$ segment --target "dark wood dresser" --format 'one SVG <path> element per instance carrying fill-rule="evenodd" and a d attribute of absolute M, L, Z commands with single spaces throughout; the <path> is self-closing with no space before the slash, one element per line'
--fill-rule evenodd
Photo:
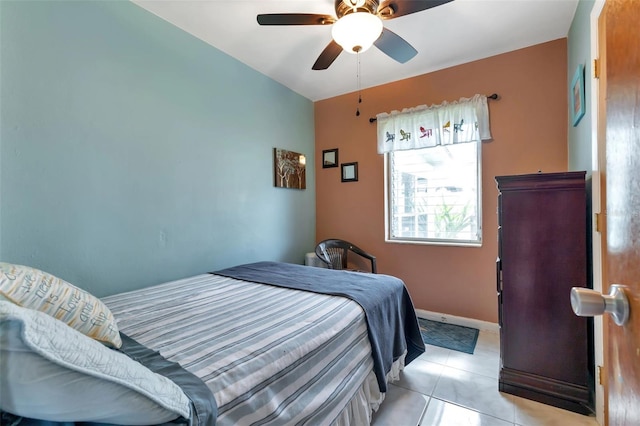
<path fill-rule="evenodd" d="M 498 390 L 584 414 L 592 412 L 593 402 L 592 332 L 590 320 L 573 314 L 570 302 L 570 287 L 588 287 L 587 222 L 585 172 L 547 173 L 495 177 L 499 189 L 498 205 L 498 239 L 497 284 L 499 311 L 501 365 Z"/>

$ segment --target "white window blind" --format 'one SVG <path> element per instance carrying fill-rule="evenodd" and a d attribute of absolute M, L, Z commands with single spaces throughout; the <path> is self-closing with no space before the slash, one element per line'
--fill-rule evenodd
<path fill-rule="evenodd" d="M 411 242 L 432 242 L 479 245 L 482 239 L 481 228 L 479 177 L 479 141 L 460 144 L 387 153 L 387 168 L 388 240 Z"/>

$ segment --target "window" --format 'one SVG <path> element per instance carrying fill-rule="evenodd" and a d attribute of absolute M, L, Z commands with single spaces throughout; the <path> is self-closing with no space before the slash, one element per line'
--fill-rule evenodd
<path fill-rule="evenodd" d="M 385 182 L 386 180 L 387 241 L 480 246 L 482 241 L 481 228 L 481 142 L 477 141 L 409 150 L 393 151 L 386 153 Z"/>
<path fill-rule="evenodd" d="M 423 105 L 389 113 L 377 114 L 378 132 L 378 153 L 385 154 L 385 176 L 386 240 L 400 242 L 472 246 L 482 246 L 481 191 L 481 141 L 491 139 L 487 101 L 487 96 L 477 94 L 472 97 L 430 106 Z"/>

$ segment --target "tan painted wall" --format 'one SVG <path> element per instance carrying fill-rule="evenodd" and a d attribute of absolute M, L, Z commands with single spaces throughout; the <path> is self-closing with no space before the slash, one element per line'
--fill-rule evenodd
<path fill-rule="evenodd" d="M 315 102 L 317 241 L 332 237 L 346 239 L 377 256 L 379 273 L 395 275 L 405 281 L 416 308 L 497 323 L 495 263 L 497 250 L 497 193 L 494 176 L 500 175 L 563 171 L 567 170 L 567 47 L 566 38 L 554 41 L 362 91 L 361 117 L 355 117 L 357 94 L 350 94 Z M 481 248 L 452 247 L 388 243 L 384 242 L 384 158 L 376 152 L 376 126 L 367 120 L 378 113 L 426 104 L 436 104 L 477 94 L 490 94 L 496 92 L 501 99 L 489 102 L 493 141 L 483 142 L 482 163 L 483 244 Z M 339 162 L 358 162 L 359 182 L 340 183 L 340 168 L 321 168 L 322 150 L 339 148 Z"/>

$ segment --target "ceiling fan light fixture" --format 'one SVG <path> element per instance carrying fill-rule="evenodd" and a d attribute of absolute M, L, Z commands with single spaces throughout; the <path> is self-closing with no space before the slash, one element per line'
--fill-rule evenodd
<path fill-rule="evenodd" d="M 332 38 L 346 51 L 353 54 L 358 53 L 362 53 L 372 46 L 375 41 L 380 37 L 383 29 L 382 21 L 376 16 L 370 13 L 364 12 L 356 12 L 345 15 L 332 25 Z"/>
<path fill-rule="evenodd" d="M 361 7 L 364 6 L 365 2 L 365 0 L 343 0 L 343 1 L 347 6 L 353 8 L 351 9 L 356 9 Z"/>

